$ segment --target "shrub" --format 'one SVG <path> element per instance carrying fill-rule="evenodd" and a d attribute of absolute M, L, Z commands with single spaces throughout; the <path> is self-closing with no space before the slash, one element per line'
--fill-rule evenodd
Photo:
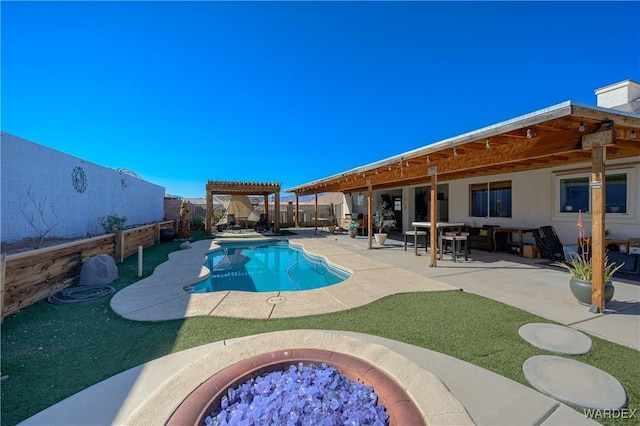
<path fill-rule="evenodd" d="M 126 216 L 119 217 L 117 214 L 111 214 L 106 217 L 101 217 L 99 220 L 100 223 L 105 230 L 106 233 L 114 233 L 119 230 L 125 229 Z"/>

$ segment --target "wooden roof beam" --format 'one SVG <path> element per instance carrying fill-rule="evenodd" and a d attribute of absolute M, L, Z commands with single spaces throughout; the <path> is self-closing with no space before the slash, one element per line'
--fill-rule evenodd
<path fill-rule="evenodd" d="M 620 111 L 613 110 L 609 112 L 605 110 L 595 110 L 590 108 L 586 108 L 576 105 L 572 105 L 572 114 L 577 119 L 593 120 L 597 122 L 613 121 L 614 126 L 629 126 L 633 127 L 635 122 L 636 127 L 639 120 L 638 118 L 620 114 Z"/>
<path fill-rule="evenodd" d="M 463 145 L 463 149 L 465 150 L 474 151 L 481 151 L 487 149 L 486 142 L 488 141 L 486 140 L 482 141 L 478 141 L 471 143 Z M 489 141 L 489 145 L 490 147 L 490 143 Z"/>
<path fill-rule="evenodd" d="M 616 142 L 623 140 L 627 141 L 631 141 L 639 145 L 640 145 L 640 129 L 636 130 L 634 129 L 615 129 L 615 138 Z"/>
<path fill-rule="evenodd" d="M 629 140 L 617 140 L 614 145 L 617 148 L 623 149 L 636 150 L 640 153 L 640 140 L 636 139 L 636 140 L 631 139 Z"/>

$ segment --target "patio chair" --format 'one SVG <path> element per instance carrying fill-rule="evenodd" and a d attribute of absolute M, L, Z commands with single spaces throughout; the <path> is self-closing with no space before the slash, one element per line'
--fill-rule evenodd
<path fill-rule="evenodd" d="M 358 234 L 363 236 L 368 235 L 368 216 L 361 213 L 357 216 L 356 222 L 358 222 L 358 225 L 357 230 Z"/>
<path fill-rule="evenodd" d="M 562 243 L 561 243 L 555 230 L 552 226 L 543 226 L 533 233 L 536 244 L 541 254 L 552 261 L 565 261 L 564 249 Z"/>
<path fill-rule="evenodd" d="M 257 221 L 256 230 L 258 232 L 265 232 L 270 230 L 270 227 L 268 221 L 267 214 L 263 213 L 260 216 L 258 223 Z"/>
<path fill-rule="evenodd" d="M 469 241 L 470 234 L 465 232 L 446 232 L 442 237 L 442 249 L 440 255 L 440 259 L 442 260 L 445 253 L 451 254 L 453 262 L 457 262 L 457 258 L 464 257 L 466 261 L 469 259 L 470 251 L 470 239 Z"/>
<path fill-rule="evenodd" d="M 242 228 L 241 227 L 237 222 L 234 214 L 227 214 L 227 225 L 228 229 L 234 232 L 238 231 L 239 232 L 240 232 Z"/>

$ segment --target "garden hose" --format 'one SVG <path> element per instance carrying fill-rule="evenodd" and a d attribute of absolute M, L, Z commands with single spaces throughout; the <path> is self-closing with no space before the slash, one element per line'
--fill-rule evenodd
<path fill-rule="evenodd" d="M 66 288 L 49 296 L 47 300 L 53 304 L 58 304 L 75 303 L 94 300 L 104 297 L 115 292 L 115 288 L 111 286 L 78 286 L 74 287 Z"/>

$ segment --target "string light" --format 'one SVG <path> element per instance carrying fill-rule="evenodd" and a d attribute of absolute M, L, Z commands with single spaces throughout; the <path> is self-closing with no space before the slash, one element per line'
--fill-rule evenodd
<path fill-rule="evenodd" d="M 454 157 L 457 157 L 458 156 L 457 149 L 455 148 L 454 147 L 453 152 Z"/>
<path fill-rule="evenodd" d="M 530 139 L 531 137 L 532 139 L 532 133 L 531 129 L 527 129 L 526 133 L 526 137 Z"/>
<path fill-rule="evenodd" d="M 427 163 L 430 163 L 431 161 L 429 156 L 427 156 L 426 159 Z"/>
<path fill-rule="evenodd" d="M 633 128 L 630 135 L 631 139 L 636 139 L 637 135 L 636 134 L 635 128 L 634 130 Z"/>
<path fill-rule="evenodd" d="M 490 141 L 488 138 L 485 143 L 485 149 L 490 149 Z"/>
<path fill-rule="evenodd" d="M 580 122 L 578 129 L 580 132 L 584 132 L 585 130 L 585 124 L 582 122 Z"/>

